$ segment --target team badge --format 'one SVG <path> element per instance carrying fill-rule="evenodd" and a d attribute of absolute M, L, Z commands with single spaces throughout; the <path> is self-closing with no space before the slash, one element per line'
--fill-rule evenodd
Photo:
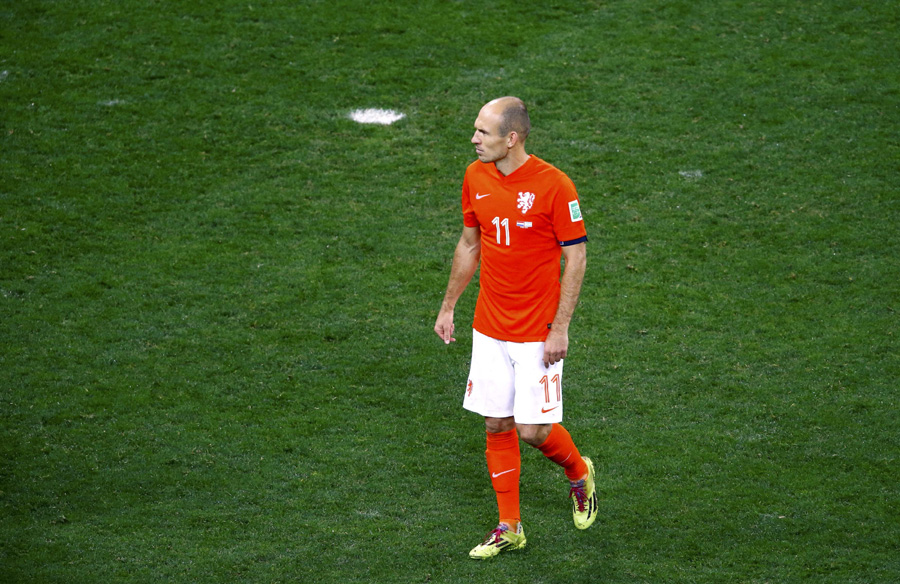
<path fill-rule="evenodd" d="M 530 192 L 518 192 L 518 203 L 517 207 L 522 210 L 522 213 L 525 214 L 533 205 L 535 198 L 535 194 Z"/>
<path fill-rule="evenodd" d="M 571 221 L 574 222 L 582 221 L 583 219 L 581 211 L 580 212 L 579 202 L 576 200 L 568 203 Z"/>

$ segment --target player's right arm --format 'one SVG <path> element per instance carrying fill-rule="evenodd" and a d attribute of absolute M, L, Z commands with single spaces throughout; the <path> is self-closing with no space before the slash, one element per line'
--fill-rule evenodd
<path fill-rule="evenodd" d="M 453 336 L 454 330 L 453 316 L 456 303 L 471 280 L 479 264 L 481 252 L 480 226 L 471 227 L 465 226 L 455 251 L 448 285 L 434 328 L 437 335 L 447 344 L 456 340 Z"/>

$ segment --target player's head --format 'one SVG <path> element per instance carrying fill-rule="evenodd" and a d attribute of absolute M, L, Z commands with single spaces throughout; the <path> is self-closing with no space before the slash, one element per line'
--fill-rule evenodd
<path fill-rule="evenodd" d="M 531 125 L 529 115 L 526 107 L 523 101 L 516 97 L 504 97 L 493 101 L 502 109 L 500 131 L 501 135 L 508 135 L 513 132 L 516 133 L 520 142 L 524 143 L 530 133 Z"/>
<path fill-rule="evenodd" d="M 501 97 L 486 104 L 481 110 L 475 122 L 475 132 L 471 141 L 476 147 L 476 153 L 482 162 L 496 162 L 506 157 L 510 150 L 517 148 L 524 149 L 524 143 L 531 129 L 531 125 L 526 106 L 522 100 L 516 97 Z"/>

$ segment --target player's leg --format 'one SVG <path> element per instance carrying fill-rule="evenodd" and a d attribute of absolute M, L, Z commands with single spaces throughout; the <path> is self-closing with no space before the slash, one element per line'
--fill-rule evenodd
<path fill-rule="evenodd" d="M 537 440 L 529 443 L 540 451 L 549 459 L 563 468 L 568 479 L 573 482 L 587 478 L 588 471 L 587 464 L 583 461 L 578 449 L 568 431 L 559 422 L 544 427 L 547 431 L 539 433 L 545 438 L 541 440 Z M 522 431 L 527 432 L 527 428 Z"/>
<path fill-rule="evenodd" d="M 516 392 L 515 415 L 518 431 L 525 442 L 541 451 L 546 457 L 563 468 L 570 483 L 570 497 L 573 501 L 573 521 L 580 530 L 590 526 L 596 518 L 597 497 L 594 482 L 593 466 L 590 459 L 582 457 L 570 434 L 561 424 L 563 407 L 562 390 L 563 361 L 545 367 L 542 361 L 543 343 L 510 344 L 509 351 L 513 361 L 516 380 Z"/>
<path fill-rule="evenodd" d="M 560 425 L 563 415 L 563 402 L 562 383 L 564 362 L 560 361 L 548 367 L 543 364 L 543 343 L 509 343 L 508 350 L 513 362 L 516 389 L 514 409 L 518 430 L 523 441 L 537 448 L 549 459 L 563 467 L 570 482 L 584 479 L 588 471 L 568 431 Z"/>
<path fill-rule="evenodd" d="M 496 493 L 500 524 L 505 524 L 515 532 L 520 522 L 520 499 L 519 490 L 521 470 L 521 458 L 519 438 L 513 417 L 505 418 L 485 418 L 486 428 L 486 453 L 487 467 L 491 477 L 492 486 Z"/>
<path fill-rule="evenodd" d="M 514 407 L 514 372 L 504 343 L 473 331 L 473 347 L 471 368 L 464 401 L 464 408 L 480 414 L 485 418 L 486 438 L 486 449 L 485 454 L 492 485 L 496 493 L 499 518 L 498 527 L 488 534 L 483 543 L 471 550 L 470 555 L 473 559 L 487 559 L 503 551 L 524 547 L 526 541 L 520 522 L 519 493 L 519 482 L 521 471 L 521 461 L 518 435 L 513 417 Z"/>

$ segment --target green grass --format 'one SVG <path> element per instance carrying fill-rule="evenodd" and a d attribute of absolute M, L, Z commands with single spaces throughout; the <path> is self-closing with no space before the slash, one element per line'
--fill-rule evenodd
<path fill-rule="evenodd" d="M 900 228 L 899 10 L 890 2 L 559 2 L 544 4 L 445 2 L 54 2 L 37 0 L 0 7 L 0 582 L 741 582 L 890 583 L 900 581 L 897 394 Z M 601 518 L 587 533 L 572 529 L 562 473 L 533 450 L 525 450 L 522 496 L 529 548 L 482 565 L 465 556 L 497 517 L 483 463 L 483 423 L 459 407 L 467 371 L 474 284 L 457 308 L 458 344 L 446 348 L 431 331 L 461 226 L 459 192 L 473 119 L 485 100 L 509 93 L 525 98 L 535 123 L 528 150 L 566 170 L 579 188 L 589 233 L 589 267 L 567 360 L 567 427 L 600 470 Z M 391 127 L 357 126 L 346 115 L 358 107 L 398 108 L 408 117 Z"/>

